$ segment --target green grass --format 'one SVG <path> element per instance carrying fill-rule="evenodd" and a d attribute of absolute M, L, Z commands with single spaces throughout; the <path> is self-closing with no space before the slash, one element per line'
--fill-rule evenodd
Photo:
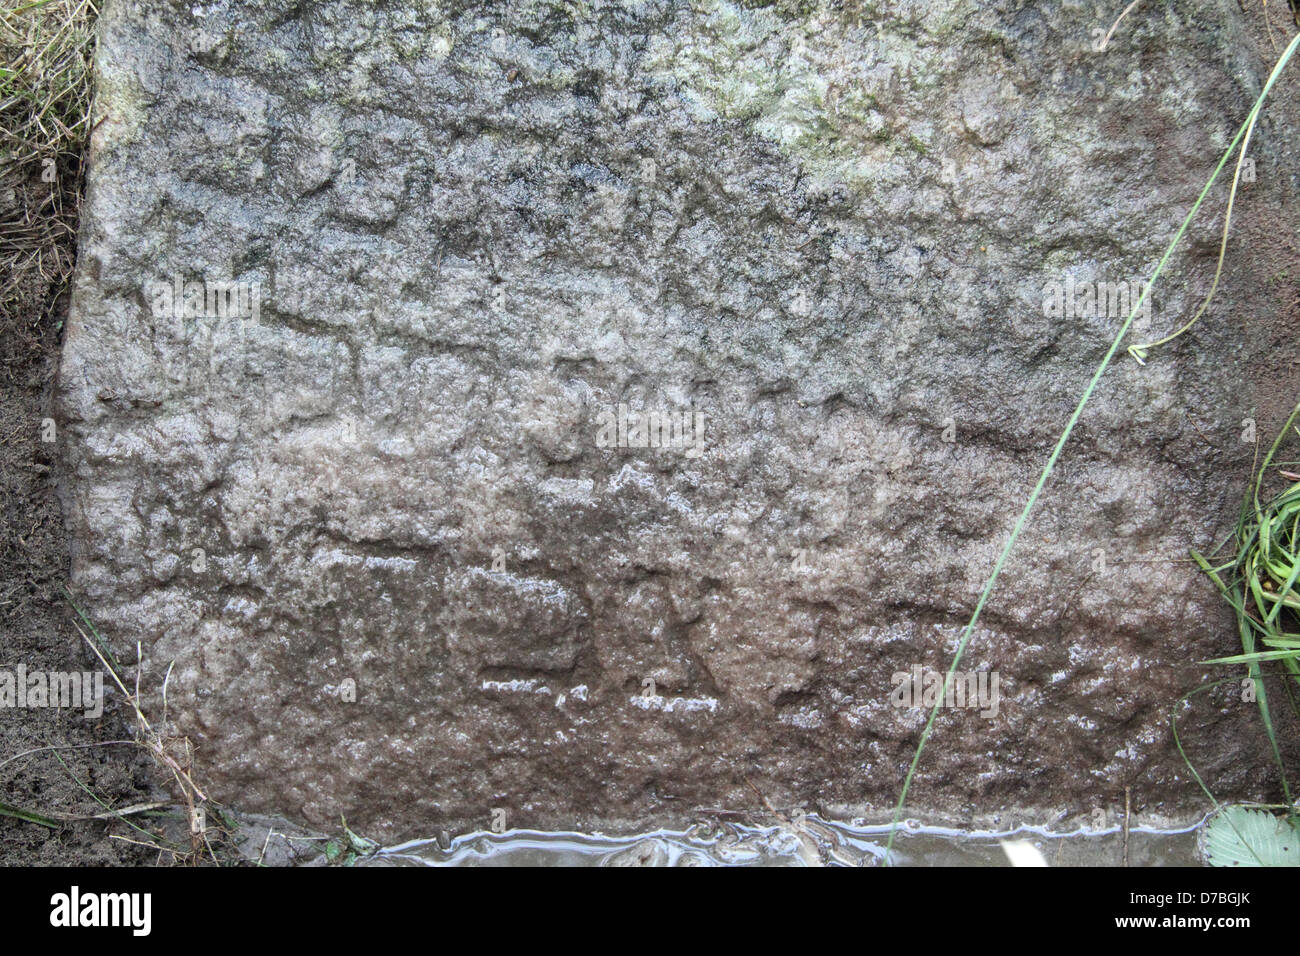
<path fill-rule="evenodd" d="M 1283 441 L 1293 430 L 1300 412 L 1298 404 L 1266 455 L 1243 502 L 1234 537 L 1235 547 L 1228 561 L 1215 565 L 1205 556 L 1193 551 L 1192 556 L 1235 612 L 1242 649 L 1241 654 L 1210 660 L 1211 664 L 1246 665 L 1249 678 L 1254 682 L 1256 700 L 1280 776 L 1287 805 L 1294 815 L 1294 799 L 1278 743 L 1275 726 L 1263 678 L 1263 666 L 1277 661 L 1290 679 L 1300 686 L 1300 593 L 1295 589 L 1300 578 L 1300 480 L 1290 480 L 1280 493 L 1261 504 L 1261 491 Z"/>
<path fill-rule="evenodd" d="M 60 826 L 59 822 L 41 814 L 5 804 L 0 802 L 0 816 L 20 820 L 49 828 L 56 829 Z"/>

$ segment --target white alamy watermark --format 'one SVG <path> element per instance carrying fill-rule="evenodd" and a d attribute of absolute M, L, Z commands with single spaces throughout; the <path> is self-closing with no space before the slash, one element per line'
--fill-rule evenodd
<path fill-rule="evenodd" d="M 207 319 L 232 320 L 255 324 L 260 321 L 261 295 L 260 283 L 207 279 L 186 281 L 182 276 L 176 275 L 169 281 L 155 281 L 149 284 L 147 291 L 150 299 L 152 312 L 155 317 L 176 320 L 207 318 Z"/>
<path fill-rule="evenodd" d="M 57 928 L 102 927 L 129 927 L 136 937 L 149 936 L 151 931 L 151 894 L 147 892 L 119 893 L 84 893 L 74 884 L 68 893 L 56 893 L 51 898 L 50 925 Z"/>
<path fill-rule="evenodd" d="M 596 445 L 602 448 L 661 448 L 682 450 L 687 458 L 699 458 L 704 448 L 704 414 L 700 411 L 669 411 L 658 409 L 637 412 L 631 411 L 627 404 L 620 403 L 617 407 L 600 412 L 596 420 L 597 426 Z"/>
<path fill-rule="evenodd" d="M 103 714 L 103 674 L 99 672 L 64 672 L 28 671 L 22 663 L 14 670 L 0 669 L 0 709 L 13 708 L 82 708 L 86 718 L 98 719 Z"/>
<path fill-rule="evenodd" d="M 1043 289 L 1043 314 L 1050 318 L 1091 318 L 1102 317 L 1126 319 L 1141 298 L 1140 318 L 1150 319 L 1152 298 L 1149 293 L 1142 297 L 1149 284 L 1143 280 L 1110 282 L 1104 281 L 1077 283 L 1072 275 L 1066 275 L 1064 282 L 1048 282 Z"/>
<path fill-rule="evenodd" d="M 942 695 L 942 706 L 949 708 L 978 708 L 981 717 L 996 718 L 999 712 L 1000 700 L 999 685 L 1000 679 L 998 671 L 954 672 L 945 692 L 944 687 L 944 672 L 924 668 L 918 664 L 908 671 L 894 673 L 891 678 L 893 689 L 890 696 L 891 704 L 897 708 L 933 708 Z"/>

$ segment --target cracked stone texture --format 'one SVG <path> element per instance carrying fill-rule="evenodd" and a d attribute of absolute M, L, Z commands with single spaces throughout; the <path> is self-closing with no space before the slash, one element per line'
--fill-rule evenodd
<path fill-rule="evenodd" d="M 1030 487 L 1123 316 L 1044 316 L 1047 283 L 1133 280 L 1149 272 L 1249 107 L 1272 63 L 1237 3 L 1173 3 L 1131 13 L 1106 51 L 1094 52 L 1095 9 L 1073 2 L 720 3 L 109 2 L 101 20 L 100 86 L 79 268 L 60 377 L 65 505 L 73 536 L 73 585 L 123 659 L 141 641 L 146 697 L 157 711 L 168 665 L 168 717 L 196 746 L 196 777 L 214 799 L 323 826 L 340 818 L 384 837 L 487 825 L 500 807 L 509 826 L 586 827 L 682 820 L 702 807 L 806 806 L 830 814 L 884 809 L 895 799 L 926 713 L 890 705 L 894 672 L 944 666 Z M 1230 687 L 1180 707 L 1178 698 L 1220 671 L 1194 662 L 1234 650 L 1232 620 L 1185 556 L 1229 530 L 1254 449 L 1239 434 L 1250 417 L 1266 441 L 1293 389 L 1294 277 L 1297 195 L 1295 126 L 1274 109 L 1255 135 L 1258 180 L 1243 193 L 1219 298 L 1197 328 L 1141 365 L 1123 356 L 1104 378 L 985 614 L 961 669 L 999 672 L 999 714 L 944 710 L 912 791 L 912 811 L 1115 807 L 1132 786 L 1136 806 L 1175 811 L 1200 799 L 1168 732 L 1170 711 L 1217 795 L 1273 795 L 1256 712 Z M 1220 187 L 1137 331 L 1154 337 L 1183 323 L 1209 287 L 1225 193 Z M 616 407 L 703 415 L 703 451 L 604 447 L 599 421 Z M 154 282 L 257 282 L 257 320 L 155 313 Z"/>

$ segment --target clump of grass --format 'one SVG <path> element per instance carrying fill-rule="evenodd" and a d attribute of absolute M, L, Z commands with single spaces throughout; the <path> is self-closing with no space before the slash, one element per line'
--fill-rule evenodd
<path fill-rule="evenodd" d="M 91 82 L 97 0 L 39 0 L 0 10 L 0 144 L 0 270 L 7 275 L 0 298 L 0 317 L 9 328 L 20 324 L 31 331 L 51 317 L 69 281 L 74 263 L 79 200 L 82 190 L 83 157 L 90 130 Z"/>
<path fill-rule="evenodd" d="M 1297 404 L 1262 461 L 1246 491 L 1229 551 L 1227 542 L 1208 557 L 1195 551 L 1190 553 L 1235 612 L 1242 653 L 1203 662 L 1208 664 L 1245 665 L 1286 798 L 1284 805 L 1222 805 L 1188 758 L 1178 733 L 1177 708 L 1170 718 L 1175 745 L 1195 780 L 1214 805 L 1216 811 L 1203 825 L 1198 843 L 1205 861 L 1212 866 L 1292 866 L 1299 858 L 1300 818 L 1281 753 L 1264 679 L 1264 668 L 1277 661 L 1289 679 L 1283 684 L 1294 712 L 1297 703 L 1289 681 L 1300 683 L 1300 593 L 1295 589 L 1300 578 L 1300 474 L 1285 469 L 1292 463 L 1276 463 L 1278 475 L 1287 482 L 1272 498 L 1261 502 L 1261 495 L 1284 438 L 1295 428 L 1300 409 Z M 1179 701 L 1179 707 L 1192 697 L 1227 684 L 1236 685 L 1237 678 L 1228 678 L 1200 686 Z M 1225 552 L 1229 552 L 1228 560 L 1213 565 L 1210 558 Z M 1280 809 L 1286 819 L 1273 816 Z"/>
<path fill-rule="evenodd" d="M 1294 800 L 1281 755 L 1262 674 L 1263 666 L 1276 660 L 1295 683 L 1300 685 L 1300 573 L 1300 475 L 1283 470 L 1279 473 L 1290 482 L 1274 497 L 1261 504 L 1261 490 L 1284 438 L 1291 432 L 1300 413 L 1298 404 L 1266 455 L 1244 500 L 1234 537 L 1235 547 L 1230 559 L 1216 566 L 1194 550 L 1191 555 L 1235 611 L 1243 653 L 1208 661 L 1213 664 L 1245 664 L 1254 683 L 1256 700 L 1279 772 L 1288 807 L 1294 812 Z"/>

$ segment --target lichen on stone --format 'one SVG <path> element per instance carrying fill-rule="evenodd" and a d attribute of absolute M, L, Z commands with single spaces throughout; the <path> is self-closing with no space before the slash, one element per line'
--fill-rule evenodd
<path fill-rule="evenodd" d="M 929 148 L 917 129 L 916 96 L 932 91 L 943 51 L 922 23 L 914 30 L 884 32 L 854 11 L 836 11 L 824 6 L 804 12 L 776 7 L 742 5 L 724 0 L 701 0 L 693 4 L 682 27 L 656 39 L 648 55 L 648 66 L 674 88 L 699 121 L 738 120 L 803 164 L 815 178 L 866 186 L 882 166 L 904 153 L 924 154 Z M 949 15 L 936 21 L 935 32 L 946 33 L 955 12 L 949 4 Z"/>

